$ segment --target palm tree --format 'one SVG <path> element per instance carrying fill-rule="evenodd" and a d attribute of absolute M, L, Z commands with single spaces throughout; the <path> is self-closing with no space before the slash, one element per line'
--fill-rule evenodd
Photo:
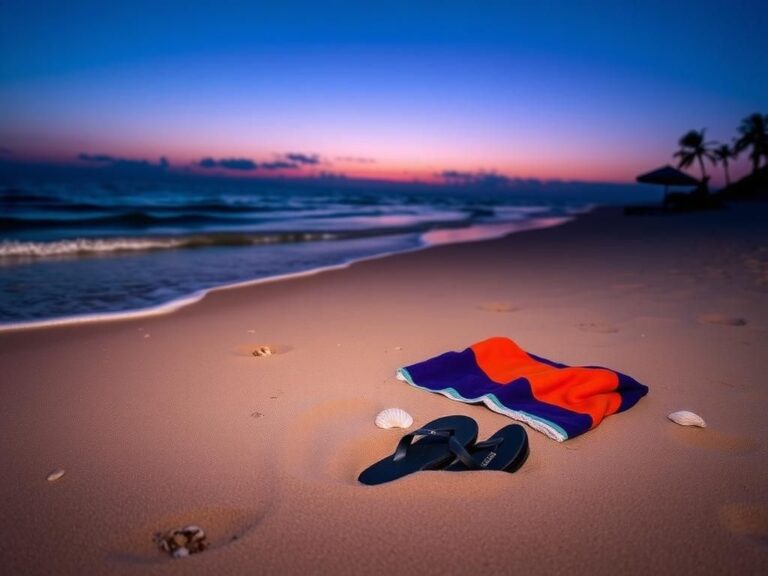
<path fill-rule="evenodd" d="M 766 128 L 768 124 L 768 116 L 764 116 L 758 113 L 755 113 L 743 119 L 739 129 L 741 136 L 735 143 L 735 152 L 738 153 L 750 147 L 752 148 L 750 155 L 752 162 L 752 173 L 755 174 L 759 168 L 760 158 L 764 156 L 768 157 L 768 133 Z"/>
<path fill-rule="evenodd" d="M 674 153 L 674 157 L 680 158 L 678 168 L 685 168 L 689 166 L 696 160 L 698 160 L 702 174 L 702 182 L 706 182 L 708 178 L 705 168 L 704 161 L 704 157 L 715 163 L 715 157 L 711 149 L 713 143 L 704 141 L 705 128 L 699 131 L 691 130 L 681 137 L 679 141 L 680 150 Z"/>
<path fill-rule="evenodd" d="M 726 187 L 730 186 L 729 165 L 729 160 L 735 157 L 735 154 L 732 148 L 727 144 L 721 144 L 712 151 L 715 157 L 715 163 L 720 160 L 723 164 L 725 176 Z"/>

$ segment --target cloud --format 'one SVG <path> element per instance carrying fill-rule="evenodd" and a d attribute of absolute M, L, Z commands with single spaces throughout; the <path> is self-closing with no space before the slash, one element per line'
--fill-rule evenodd
<path fill-rule="evenodd" d="M 337 156 L 335 159 L 340 162 L 354 163 L 365 164 L 373 164 L 377 162 L 375 159 L 371 158 L 364 157 L 346 156 Z"/>
<path fill-rule="evenodd" d="M 471 180 L 473 177 L 473 173 L 469 172 L 462 172 L 454 170 L 444 170 L 444 171 L 436 175 L 448 181 L 460 181 Z"/>
<path fill-rule="evenodd" d="M 170 165 L 166 157 L 161 157 L 157 164 L 151 162 L 145 159 L 132 159 L 113 156 L 106 154 L 96 154 L 80 153 L 77 157 L 80 161 L 102 165 L 104 167 L 114 168 L 122 170 L 134 171 L 147 170 L 166 170 Z"/>
<path fill-rule="evenodd" d="M 256 163 L 249 159 L 241 158 L 230 158 L 228 159 L 222 159 L 218 161 L 218 165 L 221 167 L 232 170 L 242 170 L 247 171 L 256 169 L 258 166 Z"/>
<path fill-rule="evenodd" d="M 114 163 L 118 160 L 111 156 L 103 154 L 99 154 L 93 155 L 85 153 L 81 153 L 77 156 L 79 160 L 87 162 L 104 163 Z"/>
<path fill-rule="evenodd" d="M 247 171 L 256 170 L 259 166 L 257 163 L 250 159 L 244 158 L 225 158 L 217 160 L 210 157 L 205 157 L 196 164 L 200 167 L 208 169 L 215 168 L 222 168 L 230 170 Z"/>
<path fill-rule="evenodd" d="M 266 170 L 294 169 L 298 169 L 301 167 L 298 163 L 281 160 L 270 162 L 260 164 L 259 167 Z"/>
<path fill-rule="evenodd" d="M 218 161 L 219 166 L 226 169 L 248 171 L 256 169 L 259 166 L 254 161 L 244 158 L 225 158 Z"/>
<path fill-rule="evenodd" d="M 198 166 L 204 168 L 216 168 L 217 166 L 217 162 L 213 158 L 207 157 L 200 160 L 197 164 Z"/>
<path fill-rule="evenodd" d="M 435 175 L 452 184 L 468 185 L 486 187 L 492 187 L 505 186 L 513 182 L 510 178 L 494 171 L 482 171 L 472 172 L 452 170 L 445 170 Z"/>
<path fill-rule="evenodd" d="M 320 162 L 319 155 L 315 154 L 309 154 L 295 153 L 286 153 L 284 157 L 286 160 L 296 164 L 315 165 Z"/>
<path fill-rule="evenodd" d="M 303 164 L 313 164 L 319 162 L 319 157 L 300 154 L 286 154 L 278 159 L 270 162 L 256 162 L 247 158 L 231 158 L 215 159 L 211 157 L 205 157 L 195 164 L 199 167 L 209 169 L 221 168 L 229 170 L 246 171 L 263 170 L 267 171 L 300 169 Z"/>
<path fill-rule="evenodd" d="M 314 166 L 327 163 L 322 160 L 319 154 L 308 154 L 296 152 L 274 155 L 274 160 L 262 162 L 257 162 L 248 158 L 226 158 L 218 159 L 211 157 L 205 157 L 194 164 L 198 167 L 206 169 L 212 169 L 221 168 L 229 170 L 248 171 L 260 170 L 265 171 L 288 170 L 298 170 L 305 166 Z"/>

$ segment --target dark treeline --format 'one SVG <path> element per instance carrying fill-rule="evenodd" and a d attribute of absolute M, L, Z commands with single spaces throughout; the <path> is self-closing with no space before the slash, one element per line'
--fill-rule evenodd
<path fill-rule="evenodd" d="M 751 176 L 755 178 L 763 163 L 763 167 L 768 166 L 768 115 L 754 113 L 744 118 L 738 128 L 738 134 L 730 144 L 706 140 L 705 135 L 706 129 L 692 130 L 683 135 L 678 142 L 680 148 L 672 155 L 678 159 L 678 168 L 686 168 L 695 163 L 699 164 L 702 180 L 705 186 L 709 179 L 706 169 L 706 161 L 710 161 L 713 165 L 722 164 L 727 188 L 731 186 L 729 170 L 729 161 L 736 158 L 743 152 L 748 152 L 752 165 Z"/>

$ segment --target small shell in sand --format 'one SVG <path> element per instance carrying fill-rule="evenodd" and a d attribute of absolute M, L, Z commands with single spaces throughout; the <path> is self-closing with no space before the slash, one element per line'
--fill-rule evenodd
<path fill-rule="evenodd" d="M 695 426 L 704 428 L 706 425 L 705 421 L 698 415 L 689 411 L 676 411 L 668 415 L 669 419 L 677 424 L 684 426 Z"/>
<path fill-rule="evenodd" d="M 388 408 L 379 413 L 376 417 L 375 422 L 376 426 L 383 429 L 400 428 L 409 428 L 413 423 L 413 418 L 405 411 L 399 408 Z"/>
<path fill-rule="evenodd" d="M 252 355 L 258 357 L 269 356 L 273 355 L 273 351 L 270 347 L 266 345 L 262 345 L 253 350 Z"/>
<path fill-rule="evenodd" d="M 176 528 L 163 533 L 159 533 L 155 535 L 155 542 L 161 550 L 170 554 L 175 558 L 182 558 L 192 554 L 200 552 L 206 549 L 208 545 L 205 532 L 198 526 L 191 525 L 181 528 Z"/>
<path fill-rule="evenodd" d="M 65 470 L 61 469 L 57 469 L 53 471 L 47 476 L 47 481 L 50 482 L 55 482 L 62 478 L 65 474 Z"/>

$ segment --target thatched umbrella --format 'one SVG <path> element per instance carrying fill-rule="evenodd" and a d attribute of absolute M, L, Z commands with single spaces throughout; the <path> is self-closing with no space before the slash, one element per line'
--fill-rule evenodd
<path fill-rule="evenodd" d="M 700 181 L 681 171 L 669 165 L 666 165 L 650 172 L 641 175 L 636 178 L 637 182 L 642 183 L 665 185 L 664 196 L 666 198 L 669 186 L 698 186 Z"/>

